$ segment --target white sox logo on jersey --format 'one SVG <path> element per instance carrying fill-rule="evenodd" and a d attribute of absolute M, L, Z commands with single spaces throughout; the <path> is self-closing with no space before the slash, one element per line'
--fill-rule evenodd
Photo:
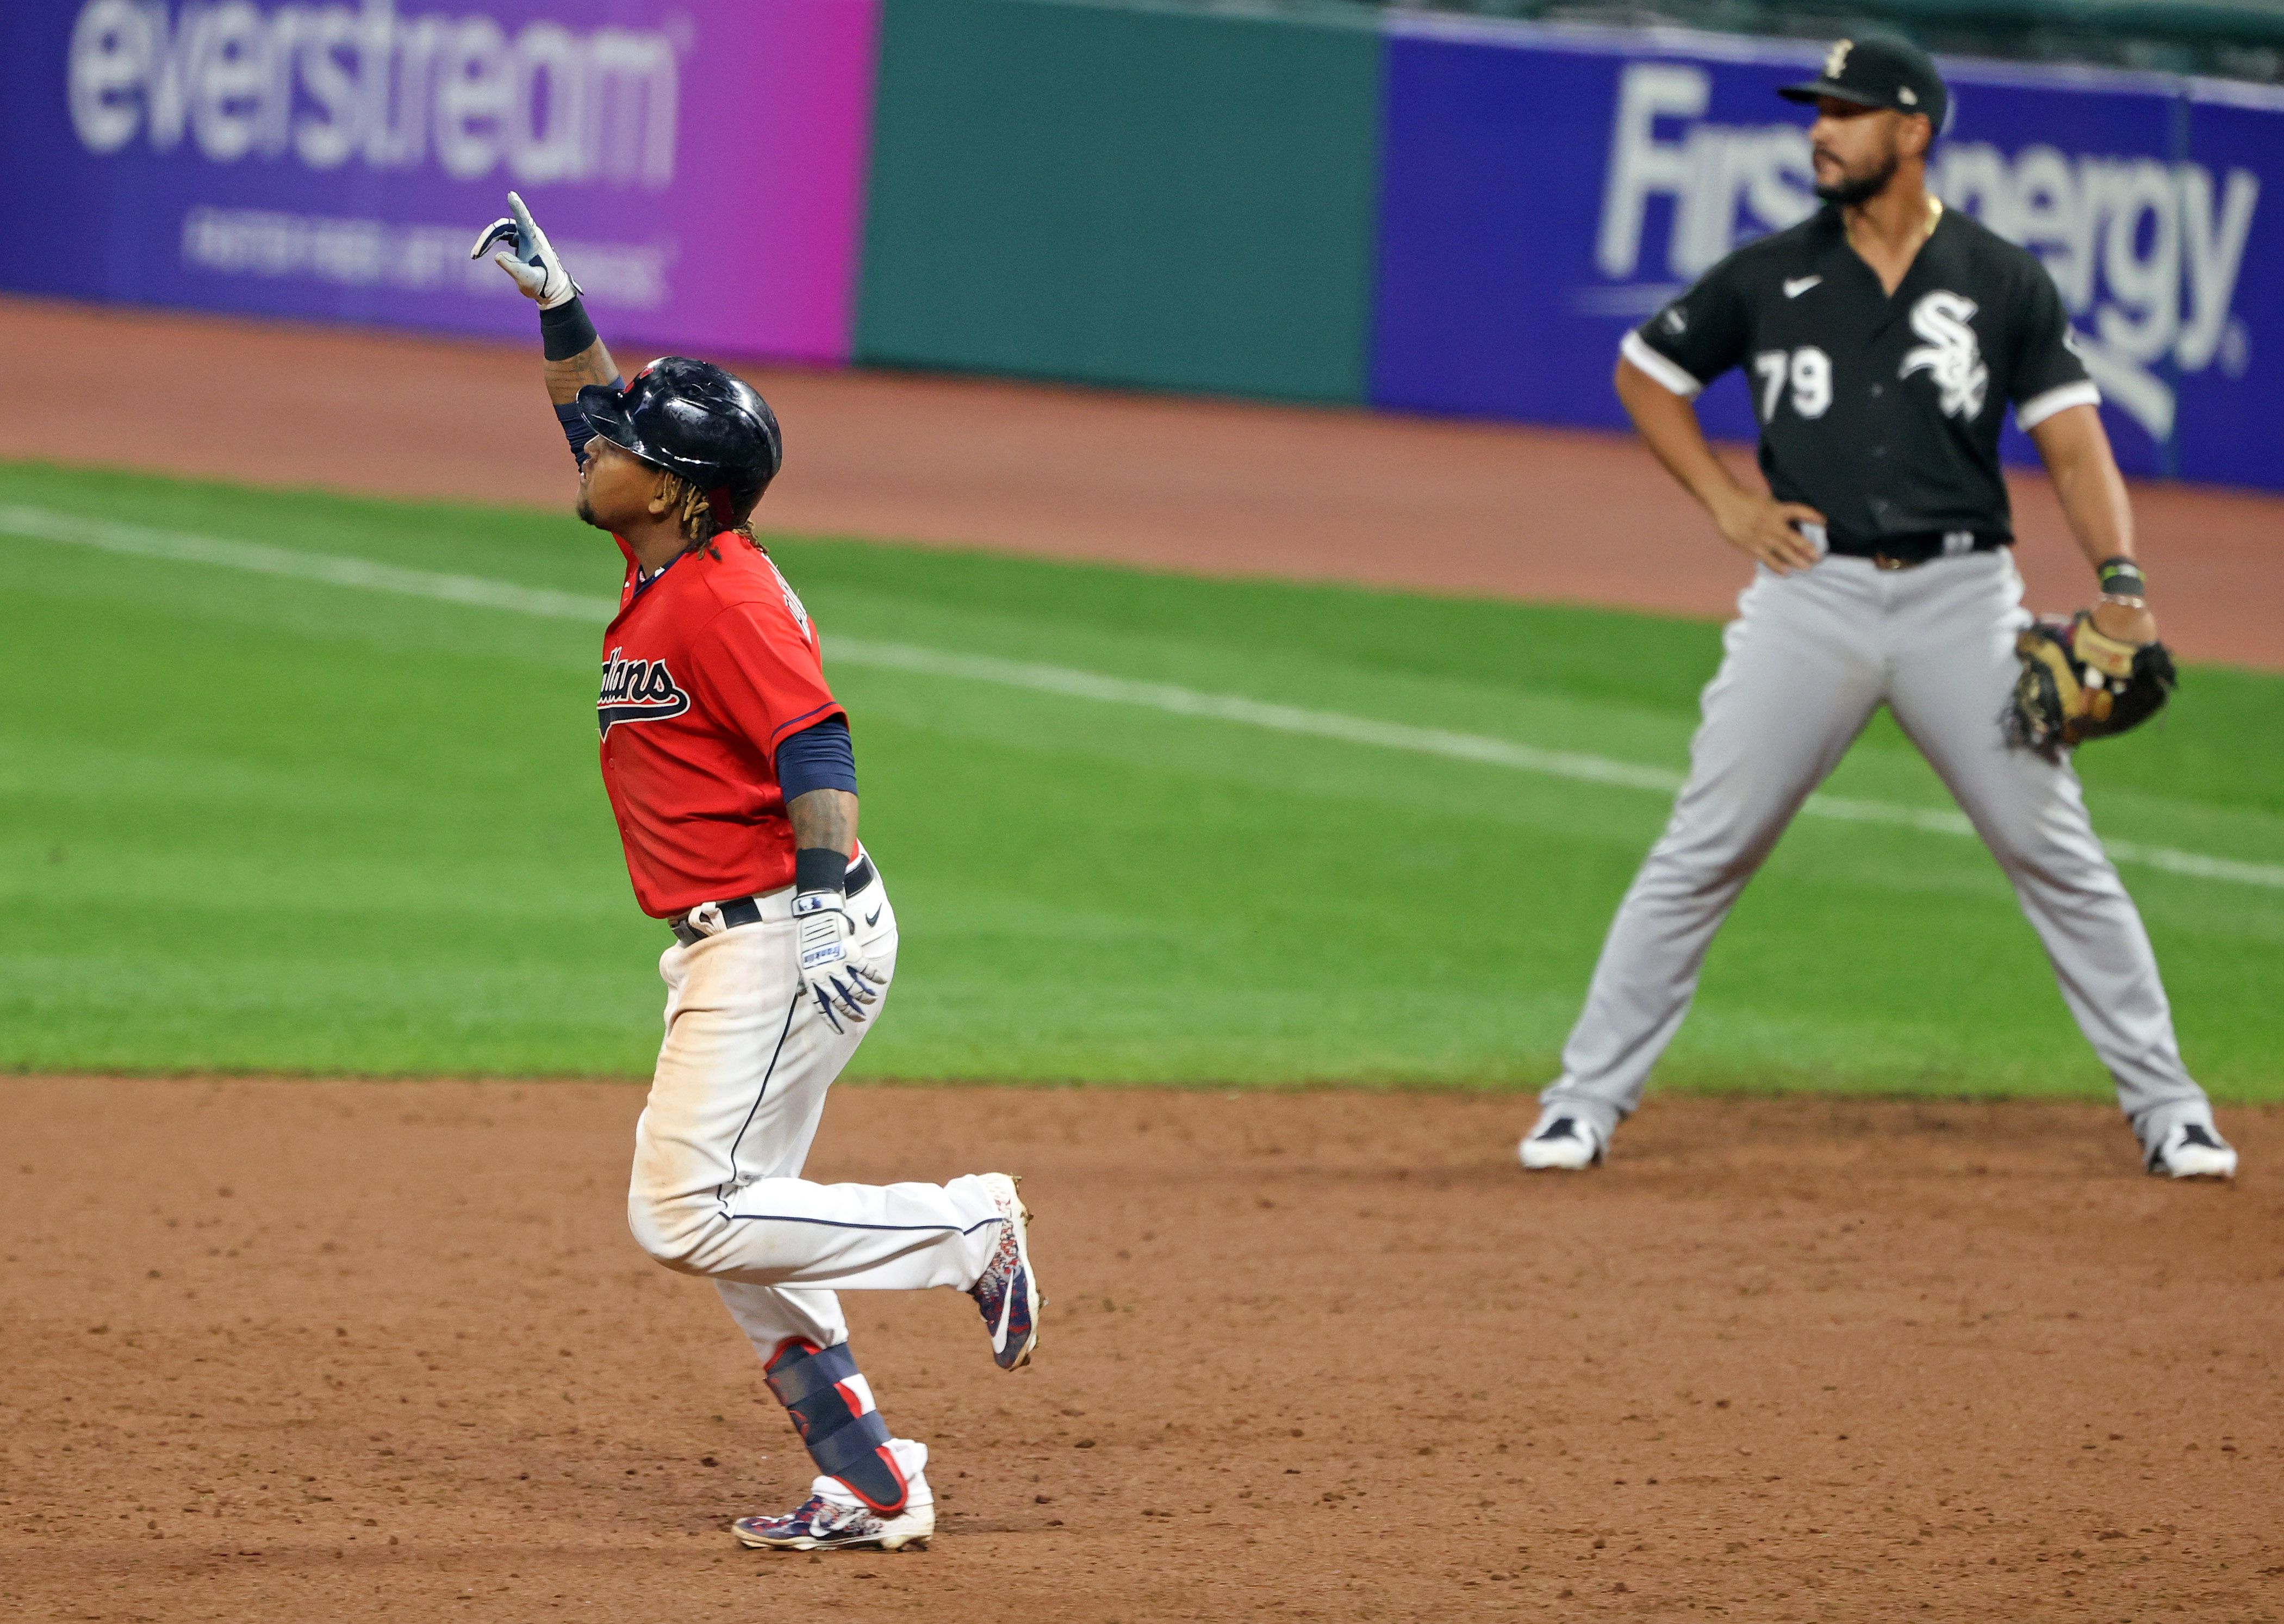
<path fill-rule="evenodd" d="M 1952 292 L 1939 290 L 1923 296 L 1913 308 L 1910 319 L 1912 329 L 1924 342 L 1906 353 L 1898 377 L 1906 379 L 1918 371 L 1928 371 L 1939 391 L 1939 408 L 1944 414 L 1971 420 L 1979 416 L 1985 402 L 1990 372 L 1980 355 L 1978 337 L 1969 323 L 1978 308 L 1977 302 Z"/>
<path fill-rule="evenodd" d="M 613 725 L 675 716 L 688 711 L 691 697 L 676 683 L 664 660 L 627 660 L 615 646 L 604 661 L 598 705 L 598 732 L 606 737 Z"/>

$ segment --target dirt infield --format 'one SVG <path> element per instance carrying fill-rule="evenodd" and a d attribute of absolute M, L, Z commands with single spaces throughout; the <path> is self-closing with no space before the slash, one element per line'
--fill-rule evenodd
<path fill-rule="evenodd" d="M 2224 1120 L 2251 1169 L 2235 1189 L 2170 1187 L 2139 1175 L 2123 1128 L 2095 1107 L 1659 1100 L 1628 1129 L 1603 1174 L 1525 1180 L 1510 1160 L 1526 1102 L 1449 1096 L 846 1089 L 830 1108 L 811 1175 L 879 1181 L 1003 1165 L 1026 1172 L 1051 1308 L 1036 1369 L 1005 1378 L 961 1297 L 852 1298 L 855 1341 L 892 1420 L 932 1441 L 943 1517 L 933 1551 L 808 1558 L 739 1552 L 723 1528 L 731 1515 L 790 1503 L 810 1471 L 742 1343 L 705 1286 L 658 1270 L 627 1239 L 620 1211 L 637 1087 L 27 1080 L 0 1082 L 0 1613 L 34 1620 L 910 1618 L 1424 1620 L 1473 1616 L 2257 1620 L 2284 1616 L 2284 1533 L 2278 1529 L 2284 1116 L 2241 1111 Z"/>
<path fill-rule="evenodd" d="M 948 379 L 749 368 L 786 422 L 789 463 L 762 514 L 770 528 L 950 543 L 1216 574 L 1277 575 L 1725 616 L 1749 572 L 1636 444 L 1624 436 Z M 0 299 L 0 354 L 16 377 L 39 379 L 36 408 L 0 415 L 0 457 L 129 466 L 250 482 L 561 506 L 570 500 L 571 466 L 539 392 L 536 348 Z M 2284 499 L 2149 484 L 2135 496 L 2166 636 L 2188 658 L 2284 670 Z M 2035 607 L 2055 611 L 2085 600 L 2090 582 L 2043 477 L 2014 480 L 2020 558 Z"/>

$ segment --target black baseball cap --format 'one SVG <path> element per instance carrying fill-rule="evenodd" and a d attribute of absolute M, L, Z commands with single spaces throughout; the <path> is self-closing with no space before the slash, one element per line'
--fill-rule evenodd
<path fill-rule="evenodd" d="M 1950 110 L 1950 97 L 1932 58 L 1912 43 L 1891 35 L 1837 41 L 1826 53 L 1820 76 L 1813 81 L 1782 87 L 1778 93 L 1788 100 L 1808 104 L 1825 98 L 1928 118 L 1936 135 L 1944 132 Z"/>

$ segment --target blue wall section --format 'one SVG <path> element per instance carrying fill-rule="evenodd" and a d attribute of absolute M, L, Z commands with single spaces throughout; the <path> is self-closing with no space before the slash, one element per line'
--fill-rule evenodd
<path fill-rule="evenodd" d="M 1521 42 L 1515 36 L 1442 33 L 1389 40 L 1373 402 L 1413 410 L 1611 426 L 1625 422 L 1609 384 L 1620 338 L 1708 267 L 1701 212 L 1686 212 L 1682 163 L 1701 169 L 1709 143 L 1689 153 L 1680 121 L 1657 108 L 1697 105 L 1725 129 L 1798 122 L 1772 92 L 1811 64 L 1733 66 L 1717 75 L 1701 62 Z M 1706 395 L 1708 426 L 1720 434 L 1749 438 L 1754 429 L 1745 391 L 1733 382 Z M 1733 242 L 1788 223 L 1811 202 L 1795 182 L 1786 213 L 1765 216 L 1740 205 L 1734 230 L 1723 231 L 1714 258 Z M 1614 152 L 1622 102 L 1632 125 L 1651 139 Z M 1651 173 L 1663 164 L 1676 174 L 1662 188 Z"/>
<path fill-rule="evenodd" d="M 2177 201 L 2170 166 L 2178 153 L 2180 102 L 2178 82 L 2026 84 L 1968 70 L 1952 73 L 1959 110 L 1932 170 L 1938 193 L 2041 255 L 2062 290 L 2085 362 L 2105 397 L 2104 419 L 2122 467 L 2131 474 L 2170 473 L 2174 417 L 2164 356 L 2144 357 L 2105 337 L 2122 311 L 2118 277 L 2105 270 L 2126 261 L 2108 240 L 2117 210 L 2100 201 L 2136 159 L 2163 167 L 2163 206 L 2170 213 Z M 2014 460 L 2035 460 L 2035 451 L 2010 424 L 2002 449 Z M 2168 274 L 2163 287 L 2146 290 L 2155 301 L 2179 301 L 2184 292 L 2178 275 Z M 2136 314 L 2149 301 L 2135 293 Z"/>
<path fill-rule="evenodd" d="M 2211 352 L 2208 364 L 2181 379 L 2176 446 L 2180 478 L 2284 488 L 2284 98 L 2236 95 L 2215 87 L 2188 105 L 2189 152 L 2222 184 L 2210 207 L 2217 223 L 2208 238 L 2209 280 L 2224 282 L 2235 263 L 2234 297 L 2223 319 L 2194 320 L 2182 342 L 2181 370 Z"/>
<path fill-rule="evenodd" d="M 1621 335 L 1737 245 L 1802 217 L 1814 207 L 1802 112 L 1773 96 L 1776 86 L 1811 73 L 1821 53 L 1799 47 L 1687 36 L 1595 33 L 1412 19 L 1390 25 L 1372 400 L 1392 408 L 1604 426 L 1623 422 L 1608 379 Z M 2128 471 L 2284 488 L 2284 95 L 2172 79 L 1953 65 L 1959 113 L 1933 166 L 1937 192 L 2040 254 L 2061 288 L 2123 465 Z M 1703 397 L 1709 428 L 1739 439 L 1754 433 L 1746 392 L 1733 376 Z M 2031 450 L 2010 428 L 2007 449 L 2019 459 Z"/>

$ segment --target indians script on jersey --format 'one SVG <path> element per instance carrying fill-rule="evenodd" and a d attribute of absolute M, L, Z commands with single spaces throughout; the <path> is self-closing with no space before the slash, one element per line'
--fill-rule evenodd
<path fill-rule="evenodd" d="M 598 730 L 606 736 L 614 724 L 679 715 L 690 708 L 689 694 L 677 683 L 665 660 L 626 660 L 620 648 L 614 646 L 604 661 L 598 705 Z"/>

